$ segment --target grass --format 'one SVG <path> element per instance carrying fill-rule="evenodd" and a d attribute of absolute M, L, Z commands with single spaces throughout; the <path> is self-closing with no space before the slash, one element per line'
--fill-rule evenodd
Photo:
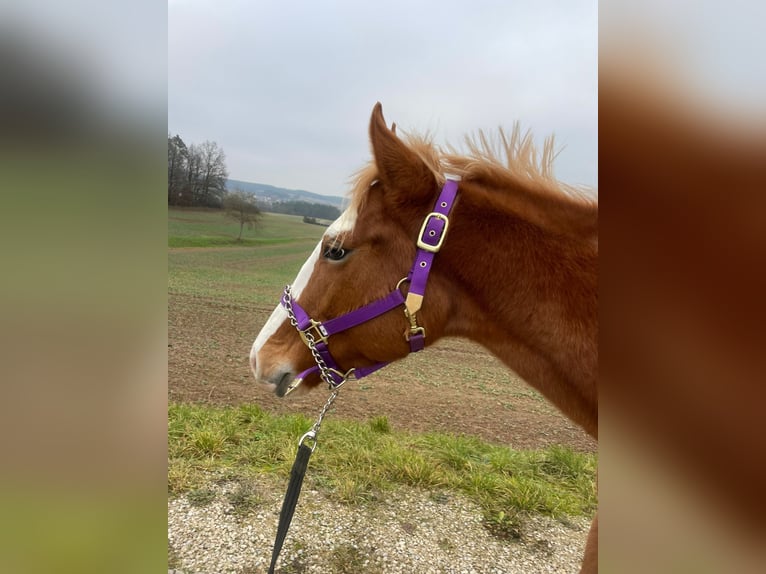
<path fill-rule="evenodd" d="M 174 237 L 169 239 L 169 247 L 175 248 L 194 247 L 223 247 L 227 246 L 234 247 L 248 247 L 252 246 L 276 244 L 289 242 L 289 240 L 276 239 L 254 238 L 243 237 L 239 239 L 226 236 L 197 236 L 195 237 Z"/>
<path fill-rule="evenodd" d="M 498 536 L 517 537 L 524 514 L 539 513 L 555 517 L 592 514 L 596 505 L 595 482 L 596 455 L 576 452 L 561 446 L 529 451 L 519 451 L 485 442 L 477 438 L 437 433 L 415 434 L 392 430 L 385 417 L 376 417 L 365 423 L 329 419 L 324 424 L 319 446 L 311 460 L 307 482 L 343 503 L 354 504 L 377 501 L 381 494 L 401 486 L 420 487 L 437 493 L 446 490 L 460 492 L 481 506 L 486 527 Z M 223 474 L 246 485 L 264 472 L 287 480 L 299 437 L 310 427 L 312 421 L 301 415 L 270 415 L 254 405 L 219 407 L 172 403 L 169 407 L 168 445 L 169 453 L 168 489 L 171 494 L 194 493 L 199 499 L 207 489 L 211 476 Z M 245 488 L 229 502 L 245 511 L 259 502 L 257 494 Z"/>
<path fill-rule="evenodd" d="M 230 504 L 235 515 L 242 516 L 246 516 L 250 511 L 259 506 L 263 501 L 254 484 L 250 481 L 239 481 L 235 489 L 227 494 L 226 498 Z"/>
<path fill-rule="evenodd" d="M 239 223 L 226 217 L 222 210 L 168 208 L 168 246 L 173 248 L 192 247 L 249 246 L 280 244 L 306 240 L 315 243 L 325 230 L 325 227 L 303 223 L 302 217 L 281 214 L 263 213 L 261 218 L 252 231 L 244 228 L 241 241 L 236 241 L 239 234 Z"/>
<path fill-rule="evenodd" d="M 208 505 L 215 499 L 216 495 L 214 490 L 207 488 L 201 488 L 199 489 L 195 489 L 187 493 L 187 499 L 192 506 L 203 507 Z"/>
<path fill-rule="evenodd" d="M 356 574 L 360 572 L 365 572 L 369 574 L 383 574 L 379 566 L 369 564 L 369 556 L 352 543 L 348 542 L 344 542 L 335 546 L 330 554 L 329 561 L 330 571 L 340 574 Z"/>
<path fill-rule="evenodd" d="M 227 220 L 220 211 L 170 209 L 168 227 L 169 245 L 180 249 L 171 249 L 168 256 L 169 293 L 219 299 L 223 301 L 274 305 L 276 293 L 293 280 L 301 266 L 320 238 L 325 228 L 303 223 L 300 217 L 266 213 L 254 231 L 246 230 L 241 242 L 235 241 L 240 228 L 235 222 Z"/>

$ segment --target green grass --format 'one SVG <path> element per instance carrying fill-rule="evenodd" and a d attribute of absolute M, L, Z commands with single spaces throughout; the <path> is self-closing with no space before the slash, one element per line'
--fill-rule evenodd
<path fill-rule="evenodd" d="M 239 223 L 226 217 L 222 210 L 213 210 L 169 208 L 168 213 L 168 247 L 207 247 L 238 246 L 242 247 L 275 244 L 308 240 L 315 244 L 324 231 L 325 227 L 303 223 L 302 217 L 279 214 L 264 213 L 253 230 L 244 228 L 241 241 L 236 241 L 239 234 Z"/>
<path fill-rule="evenodd" d="M 218 211 L 183 210 L 171 209 L 169 213 L 169 246 L 174 247 L 197 247 L 198 249 L 171 249 L 168 256 L 169 293 L 214 298 L 226 301 L 274 305 L 276 294 L 280 293 L 284 285 L 291 282 L 326 228 L 303 223 L 300 217 L 266 213 L 255 231 L 246 231 L 242 242 L 237 242 L 238 224 L 227 219 Z M 217 247 L 226 249 L 206 249 Z"/>
<path fill-rule="evenodd" d="M 201 235 L 192 237 L 173 237 L 169 238 L 169 247 L 173 248 L 196 247 L 250 247 L 262 245 L 270 245 L 290 242 L 291 240 L 287 239 L 253 238 L 244 237 L 238 241 L 236 237 L 222 236 L 210 236 Z"/>
<path fill-rule="evenodd" d="M 352 504 L 378 500 L 381 494 L 401 486 L 412 486 L 434 491 L 448 490 L 463 493 L 482 507 L 486 526 L 498 535 L 517 536 L 521 517 L 532 512 L 558 517 L 593 513 L 596 505 L 595 481 L 596 455 L 575 452 L 565 447 L 556 446 L 541 450 L 519 451 L 485 442 L 477 438 L 437 433 L 413 434 L 392 430 L 385 417 L 376 417 L 365 423 L 329 419 L 323 425 L 319 446 L 311 460 L 307 481 L 340 502 Z M 286 480 L 293 461 L 299 437 L 310 427 L 312 421 L 301 415 L 270 415 L 253 404 L 234 407 L 216 407 L 172 403 L 169 408 L 168 446 L 169 452 L 168 490 L 173 495 L 192 492 L 204 493 L 212 476 L 221 475 L 245 481 L 267 472 Z"/>
<path fill-rule="evenodd" d="M 192 506 L 198 506 L 203 507 L 208 505 L 215 499 L 216 495 L 215 491 L 209 488 L 202 488 L 190 491 L 187 495 L 187 499 Z"/>
<path fill-rule="evenodd" d="M 226 497 L 232 508 L 235 515 L 241 516 L 245 516 L 253 509 L 259 506 L 263 501 L 254 484 L 250 481 L 239 481 L 236 487 L 233 491 L 228 493 Z"/>
<path fill-rule="evenodd" d="M 383 571 L 378 564 L 369 564 L 369 555 L 351 542 L 343 542 L 334 547 L 329 557 L 329 571 L 341 574 L 356 574 L 362 572 L 369 574 L 382 574 Z"/>

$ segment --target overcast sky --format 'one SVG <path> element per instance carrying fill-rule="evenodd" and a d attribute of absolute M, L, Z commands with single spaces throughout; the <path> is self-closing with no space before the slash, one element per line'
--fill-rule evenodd
<path fill-rule="evenodd" d="M 437 142 L 459 143 L 465 133 L 511 125 L 517 120 L 541 142 L 544 136 L 554 132 L 561 152 L 555 164 L 556 177 L 568 183 L 597 186 L 597 65 L 598 7 L 595 1 L 571 0 L 469 1 L 432 0 L 391 2 L 332 1 L 168 0 L 168 132 L 180 135 L 187 143 L 214 140 L 225 150 L 230 178 L 344 196 L 350 175 L 370 158 L 367 131 L 370 113 L 376 100 L 382 102 L 385 118 L 406 130 L 434 132 Z"/>

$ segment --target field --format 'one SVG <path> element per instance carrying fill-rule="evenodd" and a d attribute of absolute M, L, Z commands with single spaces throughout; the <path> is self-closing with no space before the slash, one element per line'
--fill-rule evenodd
<path fill-rule="evenodd" d="M 326 396 L 322 389 L 292 400 L 280 400 L 256 386 L 248 365 L 248 354 L 254 338 L 277 303 L 282 287 L 291 281 L 325 229 L 319 226 L 304 224 L 298 216 L 266 214 L 258 231 L 246 231 L 242 246 L 235 241 L 239 226 L 226 220 L 217 212 L 170 210 L 169 221 L 169 401 L 222 405 L 257 404 L 269 413 L 303 413 L 310 417 L 320 409 Z M 467 341 L 450 339 L 344 388 L 336 404 L 334 416 L 361 421 L 378 416 L 386 416 L 395 430 L 459 432 L 516 448 L 538 448 L 560 444 L 582 452 L 595 452 L 597 444 L 539 395 L 483 349 Z"/>
<path fill-rule="evenodd" d="M 501 538 L 523 538 L 523 516 L 542 515 L 560 517 L 590 515 L 595 507 L 596 443 L 487 352 L 468 341 L 449 339 L 344 388 L 327 417 L 307 481 L 310 496 L 324 496 L 329 501 L 346 505 L 376 504 L 397 488 L 425 489 L 433 500 L 443 500 L 444 492 L 459 493 L 480 508 L 484 527 Z M 168 487 L 174 509 L 179 499 L 192 506 L 223 504 L 236 516 L 277 507 L 295 450 L 296 440 L 309 427 L 328 395 L 322 387 L 300 398 L 280 399 L 256 385 L 247 363 L 252 342 L 277 303 L 283 286 L 290 282 L 326 228 L 303 223 L 298 216 L 265 214 L 259 227 L 237 242 L 238 225 L 214 211 L 171 209 L 169 213 L 168 297 L 169 455 Z M 189 566 L 193 550 L 181 561 L 178 542 L 169 546 L 169 563 Z M 237 484 L 233 494 L 221 492 L 222 485 Z M 529 543 L 533 551 L 541 544 L 539 536 Z M 336 571 L 359 571 L 348 564 Z M 585 531 L 580 530 L 577 543 L 584 542 Z M 462 544 L 439 539 L 450 547 Z"/>

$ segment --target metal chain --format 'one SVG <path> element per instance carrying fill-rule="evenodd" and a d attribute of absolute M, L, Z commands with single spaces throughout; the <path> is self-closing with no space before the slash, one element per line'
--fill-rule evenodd
<path fill-rule="evenodd" d="M 299 441 L 299 446 L 308 441 L 313 441 L 311 448 L 312 452 L 316 448 L 317 442 L 317 436 L 320 430 L 322 422 L 328 410 L 338 396 L 340 385 L 335 384 L 332 378 L 330 370 L 316 348 L 316 343 L 313 335 L 309 332 L 304 332 L 308 346 L 320 371 L 321 378 L 327 383 L 332 392 L 321 410 L 319 415 L 309 431 L 304 434 Z M 298 322 L 292 307 L 292 299 L 291 286 L 285 286 L 284 306 L 287 312 L 292 326 L 299 330 Z"/>
<path fill-rule="evenodd" d="M 312 334 L 304 330 L 303 335 L 305 336 L 307 344 L 320 371 L 320 375 L 323 381 L 327 383 L 330 389 L 335 389 L 339 387 L 334 381 L 330 370 L 316 348 L 316 343 Z M 291 286 L 285 286 L 285 302 L 284 306 L 287 312 L 292 326 L 299 330 L 298 322 L 292 307 L 292 299 Z"/>
<path fill-rule="evenodd" d="M 306 441 L 311 441 L 314 443 L 306 446 L 310 446 L 312 453 L 317 446 L 317 436 L 320 430 L 323 419 L 328 410 L 337 397 L 339 392 L 338 390 L 334 390 L 328 398 L 317 419 L 312 426 L 310 430 L 305 433 L 299 440 L 299 446 L 303 445 Z"/>
<path fill-rule="evenodd" d="M 330 407 L 337 397 L 339 392 L 340 391 L 335 390 L 328 398 L 312 428 L 313 431 L 318 434 L 324 417 Z"/>

